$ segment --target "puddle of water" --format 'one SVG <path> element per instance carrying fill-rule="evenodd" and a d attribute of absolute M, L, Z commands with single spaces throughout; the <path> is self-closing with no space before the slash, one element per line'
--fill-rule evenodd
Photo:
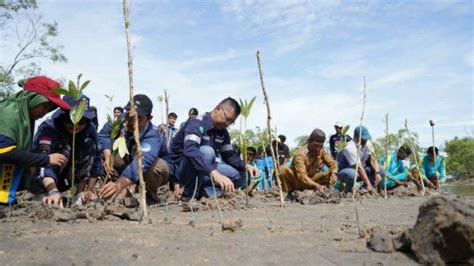
<path fill-rule="evenodd" d="M 442 185 L 440 189 L 441 189 L 441 191 L 456 195 L 465 196 L 474 196 L 474 184 L 470 183 L 459 183 L 455 182 L 450 184 L 450 183 Z"/>

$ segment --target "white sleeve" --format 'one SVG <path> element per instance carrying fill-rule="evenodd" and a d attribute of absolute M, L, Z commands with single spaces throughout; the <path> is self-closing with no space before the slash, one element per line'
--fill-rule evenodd
<path fill-rule="evenodd" d="M 357 149 L 355 143 L 352 141 L 350 141 L 346 146 L 344 150 L 343 149 L 343 154 L 350 165 L 354 165 L 356 164 L 357 154 Z"/>

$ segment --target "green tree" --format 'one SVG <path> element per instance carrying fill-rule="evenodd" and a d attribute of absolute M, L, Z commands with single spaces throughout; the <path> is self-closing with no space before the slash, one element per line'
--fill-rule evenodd
<path fill-rule="evenodd" d="M 0 66 L 0 99 L 11 94 L 14 90 L 15 78 L 19 79 L 24 78 L 38 74 L 41 70 L 39 62 L 40 59 L 47 59 L 53 62 L 67 62 L 67 58 L 62 53 L 63 46 L 54 44 L 52 41 L 58 34 L 58 26 L 56 22 L 45 22 L 38 10 L 37 0 L 0 0 L 0 28 L 3 34 L 2 38 L 8 43 L 13 45 L 7 47 L 13 50 L 7 54 L 10 56 L 4 56 Z"/>
<path fill-rule="evenodd" d="M 446 159 L 446 165 L 448 174 L 449 174 L 462 179 L 467 178 L 474 178 L 474 138 L 470 137 L 466 137 L 462 138 L 455 137 L 454 139 L 447 141 L 445 146 L 445 150 L 448 154 L 448 157 Z"/>
<path fill-rule="evenodd" d="M 304 135 L 297 137 L 295 140 L 296 144 L 297 142 L 297 147 L 299 147 L 305 145 L 307 143 L 309 136 L 310 135 Z"/>

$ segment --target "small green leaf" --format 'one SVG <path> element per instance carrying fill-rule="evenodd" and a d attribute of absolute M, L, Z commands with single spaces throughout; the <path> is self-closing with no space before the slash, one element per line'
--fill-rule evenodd
<path fill-rule="evenodd" d="M 78 82 L 81 78 L 82 76 L 82 73 L 80 73 L 77 78 Z"/>
<path fill-rule="evenodd" d="M 82 100 L 79 104 L 73 107 L 70 112 L 70 117 L 73 124 L 77 124 L 82 118 L 86 109 L 87 105 L 87 101 L 86 100 Z"/>
<path fill-rule="evenodd" d="M 81 90 L 81 92 L 87 87 L 90 82 L 90 80 L 85 81 L 81 86 L 80 92 Z"/>
<path fill-rule="evenodd" d="M 347 125 L 343 128 L 342 132 L 344 135 L 349 131 L 350 127 L 350 125 Z"/>
<path fill-rule="evenodd" d="M 113 123 L 113 121 L 112 117 L 108 114 L 107 115 L 107 120 L 110 125 L 114 124 Z"/>
<path fill-rule="evenodd" d="M 56 88 L 58 89 L 54 89 L 50 91 L 52 92 L 59 95 L 69 95 L 69 91 L 65 89 L 61 88 Z"/>
<path fill-rule="evenodd" d="M 114 139 L 117 137 L 120 132 L 120 126 L 118 125 L 119 126 L 114 126 L 112 129 L 111 134 L 111 138 Z"/>

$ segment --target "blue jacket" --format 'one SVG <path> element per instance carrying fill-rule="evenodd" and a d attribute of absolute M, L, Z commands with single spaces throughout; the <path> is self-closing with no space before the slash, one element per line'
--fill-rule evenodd
<path fill-rule="evenodd" d="M 429 156 L 425 155 L 422 161 L 421 170 L 422 174 L 424 178 L 430 178 L 436 174 L 434 173 L 437 173 L 439 178 L 440 183 L 446 182 L 445 164 L 441 157 L 439 156 L 436 157 L 436 170 L 433 163 L 429 161 Z"/>
<path fill-rule="evenodd" d="M 57 114 L 53 114 L 52 118 L 43 122 L 39 127 L 33 141 L 32 149 L 36 152 L 48 153 L 57 152 L 59 145 L 65 142 L 72 143 L 72 134 L 66 132 L 60 124 L 61 122 Z M 76 143 L 80 143 L 87 138 L 93 139 L 98 147 L 99 143 L 97 133 L 92 121 L 88 120 L 87 125 L 84 130 L 76 135 Z M 100 150 L 97 147 L 96 152 L 96 159 L 90 171 L 90 176 L 95 177 L 101 176 L 103 172 L 101 156 Z M 52 177 L 57 182 L 58 177 L 51 165 L 41 169 L 40 178 L 47 176 L 48 177 Z"/>
<path fill-rule="evenodd" d="M 161 158 L 167 162 L 170 168 L 171 174 L 174 170 L 170 154 L 166 147 L 166 144 L 162 136 L 150 121 L 145 127 L 143 131 L 141 132 L 140 137 L 141 148 L 143 156 L 142 162 L 143 168 L 143 172 L 147 171 L 157 158 Z M 135 183 L 138 179 L 137 161 L 135 152 L 135 143 L 133 135 L 133 132 L 125 131 L 124 137 L 125 135 L 128 150 L 130 154 L 129 164 L 120 175 L 127 178 L 131 181 Z M 111 149 L 112 145 L 112 141 L 109 134 L 110 144 L 108 141 L 104 141 L 101 146 L 103 150 L 106 149 Z"/>
<path fill-rule="evenodd" d="M 178 163 L 185 157 L 190 161 L 197 171 L 208 176 L 211 171 L 215 170 L 217 166 L 217 162 L 211 163 L 205 161 L 202 157 L 199 147 L 205 145 L 213 147 L 217 154 L 219 154 L 224 162 L 240 171 L 245 170 L 245 163 L 234 150 L 230 141 L 230 136 L 227 129 L 218 130 L 214 128 L 211 116 L 209 112 L 203 115 L 187 120 L 184 125 L 179 131 L 172 142 L 171 150 L 172 156 L 175 162 Z"/>
<path fill-rule="evenodd" d="M 381 167 L 384 167 L 386 176 L 388 174 L 390 178 L 395 179 L 401 181 L 405 181 L 408 173 L 403 164 L 403 161 L 398 159 L 397 154 L 392 152 L 388 154 L 388 163 L 385 170 L 385 163 L 387 160 L 385 156 L 384 156 L 378 160 L 379 163 Z M 388 178 L 386 180 L 386 184 L 389 188 L 394 186 L 397 184 L 392 180 Z"/>

